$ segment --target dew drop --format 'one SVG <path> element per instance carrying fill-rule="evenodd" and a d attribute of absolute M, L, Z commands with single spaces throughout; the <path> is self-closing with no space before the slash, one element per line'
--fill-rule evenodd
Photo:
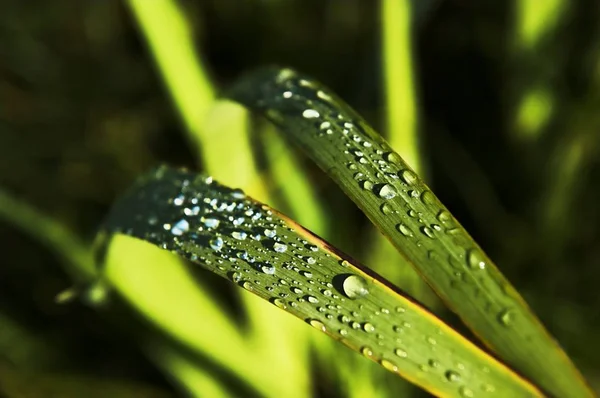
<path fill-rule="evenodd" d="M 460 387 L 459 392 L 461 396 L 466 398 L 470 398 L 474 397 L 474 395 L 473 391 L 469 388 L 465 386 L 461 386 L 463 387 Z"/>
<path fill-rule="evenodd" d="M 415 173 L 412 171 L 408 169 L 404 169 L 399 172 L 398 175 L 407 185 L 411 185 L 417 181 L 417 177 Z"/>
<path fill-rule="evenodd" d="M 421 201 L 426 205 L 431 205 L 435 204 L 435 198 L 434 194 L 430 191 L 429 190 L 425 190 L 421 195 Z"/>
<path fill-rule="evenodd" d="M 366 180 L 361 183 L 362 188 L 366 190 L 372 190 L 374 184 L 371 181 L 367 180 Z"/>
<path fill-rule="evenodd" d="M 368 294 L 367 284 L 365 280 L 361 277 L 357 275 L 350 275 L 346 277 L 342 284 L 342 288 L 344 293 L 348 298 L 352 299 L 356 299 L 360 297 L 364 296 Z"/>
<path fill-rule="evenodd" d="M 236 283 L 240 281 L 242 276 L 239 272 L 234 272 L 230 274 L 230 277 L 233 282 Z"/>
<path fill-rule="evenodd" d="M 426 226 L 425 226 L 421 228 L 421 232 L 428 237 L 432 239 L 436 238 L 435 237 L 434 233 L 432 229 Z"/>
<path fill-rule="evenodd" d="M 397 194 L 396 190 L 395 189 L 392 185 L 389 184 L 385 184 L 378 188 L 378 192 L 377 193 L 381 198 L 389 200 L 390 199 L 394 198 Z"/>
<path fill-rule="evenodd" d="M 371 323 L 367 322 L 363 324 L 363 330 L 368 333 L 371 333 L 375 331 L 375 328 Z"/>
<path fill-rule="evenodd" d="M 307 109 L 303 111 L 302 116 L 307 119 L 317 118 L 320 116 L 319 112 L 313 109 Z"/>
<path fill-rule="evenodd" d="M 279 242 L 275 242 L 273 246 L 274 251 L 279 253 L 283 253 L 287 251 L 287 245 Z"/>
<path fill-rule="evenodd" d="M 407 352 L 405 350 L 398 348 L 396 348 L 394 352 L 396 355 L 402 358 L 406 358 L 407 356 Z"/>
<path fill-rule="evenodd" d="M 307 263 L 312 265 L 316 263 L 316 262 L 315 258 L 308 256 L 310 257 L 305 257 L 304 259 Z"/>
<path fill-rule="evenodd" d="M 445 372 L 445 376 L 448 381 L 453 382 L 459 382 L 461 379 L 461 377 L 459 373 L 455 371 L 451 370 L 449 370 Z"/>
<path fill-rule="evenodd" d="M 445 210 L 440 210 L 438 214 L 437 213 L 437 218 L 440 222 L 444 224 L 450 222 L 452 218 L 452 217 L 449 211 Z"/>
<path fill-rule="evenodd" d="M 386 369 L 393 372 L 397 372 L 399 367 L 392 362 L 388 360 L 384 359 L 380 361 L 380 364 Z"/>
<path fill-rule="evenodd" d="M 242 231 L 235 231 L 231 234 L 234 239 L 239 240 L 245 240 L 247 236 L 246 232 Z"/>
<path fill-rule="evenodd" d="M 271 229 L 266 229 L 263 231 L 265 236 L 269 238 L 274 238 L 276 235 L 276 231 Z"/>
<path fill-rule="evenodd" d="M 323 332 L 327 331 L 326 330 L 326 327 L 321 321 L 314 319 L 310 319 L 308 322 L 311 326 Z"/>
<path fill-rule="evenodd" d="M 361 353 L 366 357 L 370 358 L 373 356 L 373 352 L 371 348 L 367 346 L 363 346 L 361 349 Z"/>
<path fill-rule="evenodd" d="M 510 326 L 514 320 L 515 314 L 513 310 L 511 309 L 503 309 L 498 315 L 498 319 L 500 323 L 504 326 Z"/>
<path fill-rule="evenodd" d="M 385 154 L 384 155 L 384 159 L 389 162 L 396 164 L 401 164 L 402 161 L 399 155 L 394 152 L 389 152 Z"/>
<path fill-rule="evenodd" d="M 214 218 L 202 218 L 201 220 L 205 227 L 210 228 L 215 228 L 219 226 L 220 222 L 218 219 Z"/>
<path fill-rule="evenodd" d="M 470 268 L 475 269 L 485 269 L 486 265 L 482 253 L 477 249 L 472 249 L 468 251 L 467 256 L 467 261 Z"/>
<path fill-rule="evenodd" d="M 397 230 L 405 236 L 408 237 L 412 237 L 413 235 L 413 233 L 411 229 L 406 225 L 402 223 L 401 223 L 396 226 Z"/>
<path fill-rule="evenodd" d="M 309 295 L 310 296 L 306 296 L 306 300 L 311 303 L 313 304 L 317 304 L 319 301 L 316 297 Z"/>
<path fill-rule="evenodd" d="M 287 306 L 284 301 L 284 300 L 277 298 L 276 298 L 272 301 L 273 303 L 273 304 L 279 308 L 284 309 L 288 308 L 287 307 Z"/>
<path fill-rule="evenodd" d="M 382 204 L 380 208 L 381 212 L 385 215 L 389 215 L 389 214 L 393 213 L 393 209 L 392 208 L 389 204 L 385 203 L 383 204 Z"/>
<path fill-rule="evenodd" d="M 231 197 L 235 199 L 244 199 L 246 196 L 243 190 L 239 189 L 234 189 L 231 193 Z"/>
<path fill-rule="evenodd" d="M 275 274 L 276 270 L 274 266 L 270 264 L 263 264 L 261 267 L 262 272 L 266 274 L 272 275 Z"/>
<path fill-rule="evenodd" d="M 184 202 L 184 196 L 182 195 L 180 195 L 173 199 L 173 204 L 176 206 L 181 206 Z"/>
<path fill-rule="evenodd" d="M 217 237 L 215 238 L 210 240 L 209 244 L 212 249 L 218 251 L 222 248 L 224 243 L 222 238 L 221 237 Z"/>
<path fill-rule="evenodd" d="M 189 230 L 189 224 L 187 220 L 183 219 L 181 219 L 172 226 L 171 231 L 172 234 L 177 236 L 181 236 L 182 235 Z"/>

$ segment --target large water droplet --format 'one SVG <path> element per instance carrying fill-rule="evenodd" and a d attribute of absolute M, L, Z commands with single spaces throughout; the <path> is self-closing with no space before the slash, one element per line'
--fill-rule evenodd
<path fill-rule="evenodd" d="M 437 213 L 437 218 L 440 222 L 444 224 L 450 222 L 452 219 L 452 217 L 449 211 L 445 210 L 440 210 L 438 214 Z"/>
<path fill-rule="evenodd" d="M 426 226 L 425 226 L 421 228 L 421 232 L 428 237 L 432 239 L 436 238 L 435 237 L 434 233 L 432 229 Z"/>
<path fill-rule="evenodd" d="M 274 238 L 276 235 L 276 231 L 272 229 L 265 229 L 264 231 L 264 235 L 269 238 Z"/>
<path fill-rule="evenodd" d="M 388 215 L 394 212 L 392 208 L 389 204 L 385 203 L 383 204 L 382 204 L 380 208 L 381 212 L 385 215 Z"/>
<path fill-rule="evenodd" d="M 393 372 L 397 372 L 399 367 L 392 362 L 388 360 L 384 359 L 380 361 L 380 364 L 386 369 Z"/>
<path fill-rule="evenodd" d="M 262 264 L 261 267 L 262 272 L 266 274 L 272 275 L 274 274 L 276 270 L 274 266 L 270 264 Z"/>
<path fill-rule="evenodd" d="M 425 190 L 421 195 L 421 201 L 426 205 L 431 205 L 435 204 L 435 196 L 431 191 L 427 190 Z"/>
<path fill-rule="evenodd" d="M 396 190 L 395 189 L 392 185 L 388 184 L 384 184 L 378 188 L 378 193 L 377 191 L 378 196 L 379 196 L 384 199 L 390 199 L 394 198 L 397 194 Z"/>
<path fill-rule="evenodd" d="M 514 310 L 510 309 L 503 309 L 498 315 L 498 319 L 500 323 L 504 326 L 510 326 L 514 320 L 515 316 L 515 314 Z"/>
<path fill-rule="evenodd" d="M 367 322 L 363 324 L 363 330 L 368 333 L 371 333 L 375 331 L 375 328 L 371 323 Z"/>
<path fill-rule="evenodd" d="M 402 161 L 399 155 L 394 152 L 388 152 L 384 154 L 384 159 L 389 162 L 399 165 Z"/>
<path fill-rule="evenodd" d="M 220 251 L 223 246 L 223 240 L 221 237 L 217 237 L 209 241 L 210 246 L 212 249 L 218 251 L 219 249 Z"/>
<path fill-rule="evenodd" d="M 185 199 L 183 195 L 179 195 L 173 199 L 173 204 L 176 206 L 180 206 L 184 203 L 184 199 Z"/>
<path fill-rule="evenodd" d="M 320 116 L 319 112 L 313 109 L 307 109 L 303 111 L 302 116 L 307 119 L 317 118 Z"/>
<path fill-rule="evenodd" d="M 366 357 L 370 358 L 373 356 L 373 352 L 371 348 L 367 346 L 363 346 L 361 349 L 361 353 Z"/>
<path fill-rule="evenodd" d="M 321 321 L 314 319 L 310 319 L 308 322 L 311 326 L 323 332 L 327 331 L 326 330 L 326 327 Z"/>
<path fill-rule="evenodd" d="M 201 220 L 204 225 L 208 228 L 215 228 L 219 226 L 220 222 L 218 219 L 214 218 L 202 218 Z"/>
<path fill-rule="evenodd" d="M 405 224 L 401 223 L 396 226 L 396 227 L 400 233 L 401 233 L 405 236 L 410 237 L 414 236 L 412 230 Z"/>
<path fill-rule="evenodd" d="M 245 198 L 245 194 L 242 189 L 237 188 L 239 189 L 234 189 L 231 193 L 231 197 L 235 199 L 243 199 Z"/>
<path fill-rule="evenodd" d="M 407 185 L 411 185 L 417 181 L 417 177 L 415 173 L 412 171 L 408 169 L 404 169 L 399 172 L 398 175 Z"/>
<path fill-rule="evenodd" d="M 272 300 L 273 304 L 277 306 L 278 308 L 285 309 L 287 308 L 287 306 L 283 300 L 279 298 L 276 298 Z"/>
<path fill-rule="evenodd" d="M 374 184 L 371 181 L 367 180 L 366 180 L 361 183 L 362 188 L 366 190 L 372 190 Z"/>
<path fill-rule="evenodd" d="M 306 300 L 311 303 L 313 304 L 317 304 L 319 301 L 316 297 L 309 295 L 307 297 L 306 295 Z"/>
<path fill-rule="evenodd" d="M 273 246 L 274 251 L 275 251 L 279 253 L 283 253 L 287 251 L 287 245 L 279 242 L 275 242 Z"/>
<path fill-rule="evenodd" d="M 486 265 L 482 253 L 477 249 L 472 249 L 468 251 L 467 258 L 468 265 L 473 269 L 485 269 Z"/>
<path fill-rule="evenodd" d="M 189 224 L 187 220 L 183 219 L 181 219 L 172 226 L 171 231 L 172 234 L 177 236 L 181 236 L 182 235 L 189 230 Z"/>
<path fill-rule="evenodd" d="M 231 234 L 234 239 L 241 240 L 245 240 L 247 236 L 247 233 L 243 231 L 233 231 L 232 234 Z"/>
<path fill-rule="evenodd" d="M 407 356 L 407 352 L 405 350 L 398 348 L 396 348 L 394 352 L 396 355 L 402 358 L 406 358 Z"/>
<path fill-rule="evenodd" d="M 449 370 L 445 372 L 445 376 L 448 381 L 453 382 L 458 382 L 461 380 L 461 376 L 458 372 L 451 370 Z"/>
<path fill-rule="evenodd" d="M 346 296 L 351 299 L 356 299 L 360 297 L 364 296 L 368 294 L 367 284 L 365 280 L 361 277 L 357 275 L 350 275 L 346 277 L 342 284 L 343 291 Z"/>

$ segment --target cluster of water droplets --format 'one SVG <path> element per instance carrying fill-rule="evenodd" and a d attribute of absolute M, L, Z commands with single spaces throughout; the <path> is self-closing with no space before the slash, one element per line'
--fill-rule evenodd
<path fill-rule="evenodd" d="M 271 303 L 304 319 L 313 327 L 357 348 L 366 356 L 377 361 L 388 370 L 396 372 L 409 368 L 422 373 L 435 373 L 454 385 L 467 398 L 469 391 L 484 391 L 483 387 L 479 388 L 468 387 L 471 374 L 455 364 L 445 363 L 438 354 L 444 337 L 416 328 L 412 313 L 396 302 L 385 303 L 386 295 L 375 295 L 371 290 L 378 289 L 366 276 L 354 271 L 347 261 L 339 259 L 321 247 L 318 240 L 307 239 L 306 233 L 298 233 L 270 208 L 246 197 L 242 191 L 223 187 L 209 177 L 199 176 L 185 171 L 162 168 L 153 174 L 122 204 L 123 214 L 131 218 L 126 223 L 132 226 L 123 232 L 142 238 L 197 262 L 248 290 L 268 299 Z M 411 353 L 412 343 L 426 338 L 428 350 L 418 343 L 419 349 Z M 351 306 L 344 304 L 348 300 L 354 302 Z"/>
<path fill-rule="evenodd" d="M 345 156 L 346 167 L 351 173 L 358 188 L 370 192 L 372 200 L 379 201 L 378 205 L 382 214 L 394 222 L 395 229 L 402 237 L 411 241 L 426 254 L 434 249 L 432 242 L 441 238 L 463 251 L 458 257 L 454 254 L 448 258 L 441 256 L 428 256 L 433 261 L 442 261 L 454 267 L 452 286 L 462 290 L 467 290 L 473 297 L 483 297 L 482 290 L 486 288 L 484 274 L 488 266 L 485 256 L 477 247 L 473 247 L 465 232 L 415 173 L 380 137 L 373 133 L 350 111 L 346 112 L 344 106 L 339 103 L 317 83 L 297 77 L 291 71 L 285 71 L 278 80 L 279 90 L 276 99 L 284 104 L 292 102 L 297 105 L 303 119 L 312 124 L 317 135 L 339 148 Z M 510 326 L 514 317 L 503 315 L 511 312 L 510 308 L 512 297 L 507 297 L 506 304 L 488 300 L 483 304 L 491 313 L 495 313 L 498 321 L 505 326 Z"/>

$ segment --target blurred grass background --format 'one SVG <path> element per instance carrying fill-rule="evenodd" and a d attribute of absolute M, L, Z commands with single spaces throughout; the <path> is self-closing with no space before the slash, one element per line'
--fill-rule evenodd
<path fill-rule="evenodd" d="M 196 278 L 203 289 L 193 295 L 173 289 L 206 311 L 185 314 L 200 324 L 197 329 L 174 328 L 169 335 L 161 325 L 177 321 L 168 310 L 181 305 L 178 296 L 158 295 L 151 279 L 157 257 L 126 247 L 119 258 L 122 264 L 140 262 L 118 290 L 127 298 L 100 312 L 78 303 L 57 305 L 53 297 L 73 284 L 74 275 L 64 262 L 88 262 L 87 246 L 112 201 L 141 173 L 159 162 L 204 169 L 223 181 L 274 205 L 428 303 L 447 319 L 453 320 L 352 205 L 324 175 L 274 133 L 272 129 L 235 106 L 214 97 L 245 71 L 266 64 L 286 65 L 317 77 L 363 114 L 428 181 L 438 195 L 521 292 L 596 388 L 600 388 L 600 344 L 594 336 L 600 335 L 600 211 L 600 164 L 600 10 L 592 0 L 512 1 L 427 0 L 413 3 L 407 0 L 317 0 L 85 1 L 32 1 L 4 1 L 0 18 L 0 190 L 16 200 L 0 200 L 1 265 L 0 270 L 0 391 L 9 397 L 46 396 L 53 388 L 61 396 L 80 396 L 90 388 L 123 396 L 276 396 L 294 391 L 297 396 L 423 396 L 397 378 L 288 317 L 201 271 Z M 217 328 L 212 341 L 193 336 L 203 325 L 229 321 L 232 331 Z M 157 298 L 146 302 L 157 315 L 131 317 L 140 311 L 138 291 Z M 17 217 L 20 207 L 32 207 L 46 216 Z M 171 301 L 163 314 L 155 300 Z M 38 390 L 28 380 L 43 380 Z"/>

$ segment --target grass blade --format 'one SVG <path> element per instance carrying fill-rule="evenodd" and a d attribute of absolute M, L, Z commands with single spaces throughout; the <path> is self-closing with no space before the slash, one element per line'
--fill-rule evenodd
<path fill-rule="evenodd" d="M 122 232 L 176 253 L 228 279 L 299 318 L 380 364 L 390 371 L 397 372 L 410 381 L 439 396 L 467 396 L 492 394 L 498 389 L 508 396 L 542 396 L 537 389 L 443 323 L 420 305 L 396 291 L 377 275 L 353 264 L 325 242 L 289 219 L 266 206 L 247 197 L 241 191 L 221 186 L 205 176 L 162 167 L 140 179 L 128 194 L 115 204 L 105 224 L 107 232 Z"/>
<path fill-rule="evenodd" d="M 249 75 L 238 83 L 230 93 L 231 97 L 251 108 L 262 112 L 295 142 L 332 178 L 394 245 L 414 266 L 447 305 L 463 319 L 467 326 L 505 361 L 550 392 L 560 397 L 587 397 L 592 395 L 578 371 L 556 342 L 548 333 L 521 297 L 478 246 L 419 177 L 359 115 L 331 92 L 316 82 L 289 69 L 268 68 Z"/>

